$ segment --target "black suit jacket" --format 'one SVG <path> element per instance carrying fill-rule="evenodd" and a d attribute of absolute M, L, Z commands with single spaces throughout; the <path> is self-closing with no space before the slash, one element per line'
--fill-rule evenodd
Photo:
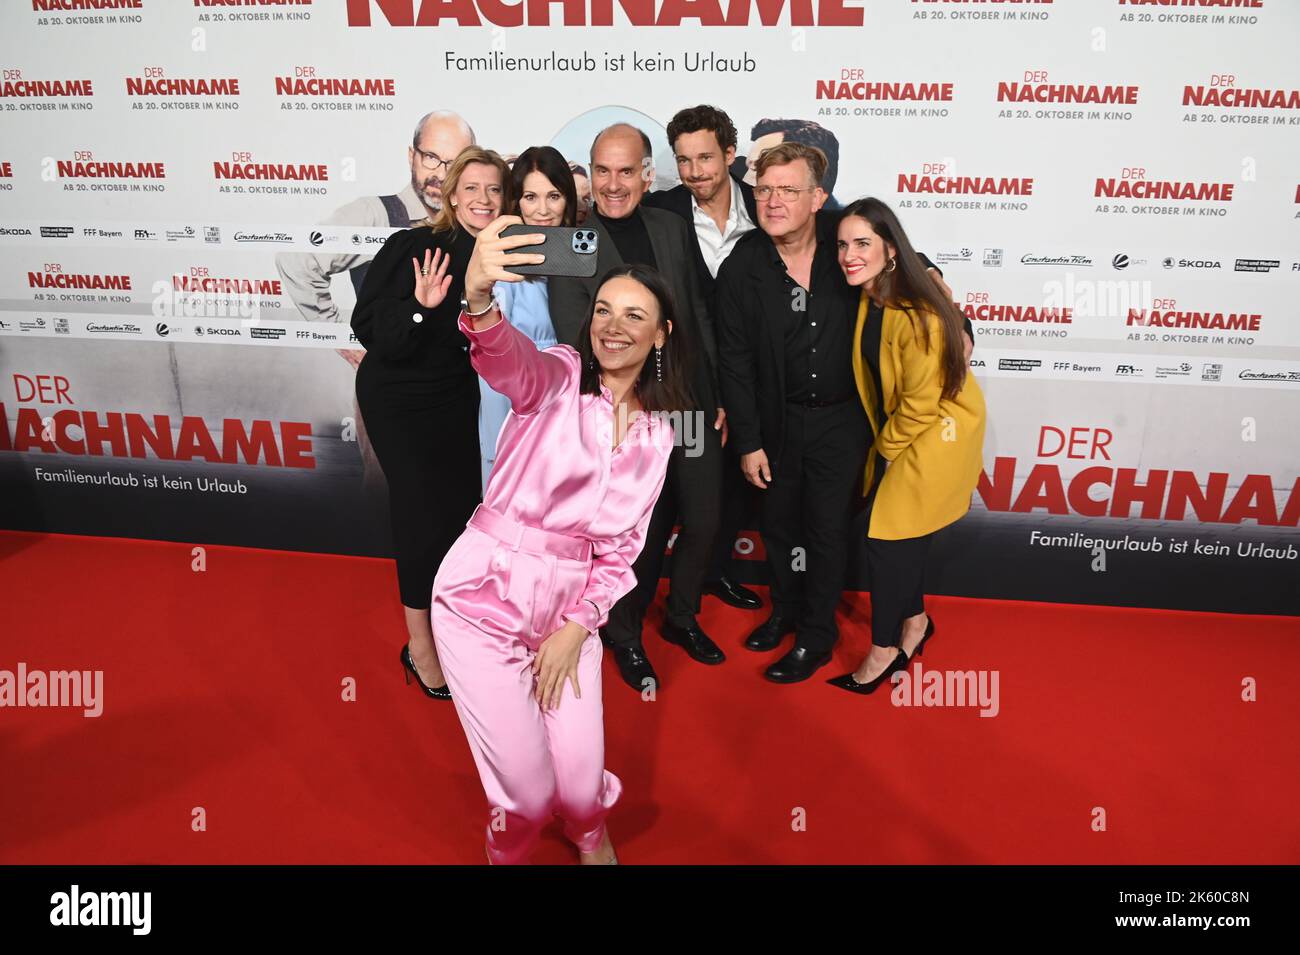
<path fill-rule="evenodd" d="M 683 220 L 671 212 L 642 205 L 639 210 L 644 220 L 659 271 L 671 287 L 678 321 L 672 333 L 682 335 L 693 360 L 691 387 L 700 409 L 710 412 L 722 406 L 715 373 L 717 362 L 716 340 L 712 317 L 692 257 L 699 257 L 693 234 Z M 590 215 L 583 227 L 598 232 L 597 265 L 596 274 L 590 278 L 553 276 L 548 279 L 549 310 L 558 341 L 576 347 L 581 330 L 590 312 L 595 294 L 605 273 L 624 262 L 598 216 Z"/>
<path fill-rule="evenodd" d="M 766 319 L 754 291 L 762 284 L 759 270 L 771 268 L 765 255 L 756 263 L 752 250 L 766 239 L 760 228 L 742 237 L 720 269 L 714 291 L 721 357 L 720 374 L 733 448 L 739 456 L 762 448 L 775 469 L 783 448 L 785 415 L 785 341 L 782 329 Z M 838 296 L 847 315 L 855 314 L 860 292 L 841 280 L 818 294 Z M 815 218 L 815 230 L 820 242 L 833 242 L 839 213 L 820 211 Z M 939 271 L 923 253 L 918 253 L 925 266 Z M 971 334 L 970 323 L 966 322 L 967 334 Z"/>
<path fill-rule="evenodd" d="M 713 299 L 716 280 L 709 270 L 699 247 L 698 237 L 695 232 L 692 196 L 687 186 L 680 184 L 672 189 L 647 194 L 642 201 L 643 206 L 647 205 L 672 212 L 685 220 L 690 231 L 692 256 L 711 314 L 716 318 Z M 753 188 L 741 180 L 733 179 L 739 187 L 744 204 L 751 221 L 757 225 L 758 220 Z"/>

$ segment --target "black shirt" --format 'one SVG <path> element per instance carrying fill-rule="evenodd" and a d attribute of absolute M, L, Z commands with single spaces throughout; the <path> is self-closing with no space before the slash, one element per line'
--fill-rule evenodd
<path fill-rule="evenodd" d="M 812 288 L 804 290 L 791 278 L 771 238 L 758 228 L 742 236 L 718 271 L 716 290 L 720 364 L 732 443 L 738 455 L 764 448 L 772 461 L 780 456 L 788 401 L 826 401 L 846 397 L 858 402 L 853 372 L 853 337 L 861 291 L 845 282 L 837 264 L 835 220 L 819 216 L 816 229 L 817 242 L 809 282 Z"/>
<path fill-rule="evenodd" d="M 629 216 L 619 219 L 608 218 L 596 211 L 595 214 L 612 239 L 615 247 L 624 263 L 644 265 L 657 269 L 657 265 L 650 238 L 639 208 L 636 208 Z"/>
<path fill-rule="evenodd" d="M 869 385 L 874 392 L 875 419 L 873 427 L 882 428 L 886 420 L 883 391 L 881 384 L 880 356 L 882 339 L 883 307 L 871 302 L 868 307 L 868 313 L 864 324 L 861 341 L 861 353 L 869 374 Z M 885 459 L 877 454 L 873 475 L 874 480 L 873 491 L 883 475 L 886 464 Z"/>
<path fill-rule="evenodd" d="M 871 385 L 875 393 L 876 425 L 883 426 L 885 415 L 883 392 L 881 387 L 880 356 L 882 339 L 883 307 L 872 302 L 868 306 L 868 312 L 862 333 L 861 346 L 862 355 L 870 373 Z"/>
<path fill-rule="evenodd" d="M 391 234 L 369 266 L 352 315 L 351 327 L 366 351 L 363 376 L 368 386 L 387 386 L 423 403 L 474 399 L 478 391 L 477 376 L 469 360 L 467 340 L 458 327 L 464 278 L 475 240 L 463 228 L 436 233 L 428 227 L 418 227 Z M 413 259 L 423 263 L 425 250 L 441 249 L 451 257 L 448 273 L 453 279 L 444 301 L 433 309 L 425 308 L 414 297 L 415 285 Z"/>
<path fill-rule="evenodd" d="M 852 341 L 856 314 L 852 309 L 851 300 L 857 297 L 844 281 L 838 264 L 835 241 L 823 239 L 817 244 L 810 272 L 810 289 L 802 289 L 790 275 L 774 244 L 768 239 L 771 267 L 784 287 L 789 306 L 784 315 L 785 365 L 786 401 L 793 403 L 849 401 L 856 393 L 852 369 Z"/>

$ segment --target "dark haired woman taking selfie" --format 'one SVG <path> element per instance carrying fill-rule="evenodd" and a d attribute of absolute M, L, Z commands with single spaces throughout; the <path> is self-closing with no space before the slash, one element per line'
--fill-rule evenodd
<path fill-rule="evenodd" d="M 500 236 L 501 228 L 521 220 L 504 216 L 480 232 L 465 278 L 466 303 L 458 324 L 470 341 L 473 367 L 511 403 L 484 499 L 442 564 L 434 584 L 432 619 L 438 652 L 491 809 L 485 834 L 491 863 L 524 862 L 543 826 L 558 813 L 584 864 L 616 861 L 604 819 L 621 792 L 621 781 L 605 770 L 599 630 L 614 603 L 636 585 L 633 563 L 641 550 L 674 444 L 673 423 L 659 414 L 689 407 L 670 289 L 655 270 L 640 265 L 619 265 L 602 277 L 576 343 L 541 350 L 511 323 L 493 295 L 493 283 L 522 280 L 504 266 L 540 263 L 544 257 L 525 248 L 541 235 Z"/>

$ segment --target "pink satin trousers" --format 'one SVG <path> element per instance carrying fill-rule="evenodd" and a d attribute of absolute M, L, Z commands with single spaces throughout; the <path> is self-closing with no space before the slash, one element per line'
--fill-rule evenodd
<path fill-rule="evenodd" d="M 601 673 L 603 650 L 598 634 L 590 634 L 582 646 L 578 665 L 579 699 L 566 681 L 558 707 L 543 712 L 536 698 L 532 662 L 543 640 L 565 623 L 561 615 L 580 598 L 587 584 L 591 563 L 587 542 L 525 528 L 482 506 L 442 562 L 434 583 L 431 618 L 438 654 L 489 803 L 487 850 L 495 865 L 525 862 L 542 828 L 557 814 L 563 821 L 565 835 L 583 852 L 595 851 L 603 839 L 606 816 L 621 794 L 621 780 L 605 770 Z"/>

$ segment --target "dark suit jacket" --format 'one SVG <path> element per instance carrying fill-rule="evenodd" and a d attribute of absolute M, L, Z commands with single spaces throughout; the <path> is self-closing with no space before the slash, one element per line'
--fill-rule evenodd
<path fill-rule="evenodd" d="M 700 250 L 694 224 L 694 213 L 691 193 L 683 183 L 669 190 L 649 193 L 642 199 L 642 204 L 671 211 L 686 221 L 690 230 L 692 255 L 711 314 L 716 317 L 713 300 L 715 279 L 709 270 Z M 741 180 L 736 179 L 746 209 L 751 221 L 757 225 L 758 220 L 753 188 Z"/>
<path fill-rule="evenodd" d="M 691 387 L 701 410 L 710 411 L 722 406 L 715 373 L 717 365 L 716 339 L 712 319 L 693 259 L 699 257 L 692 231 L 680 217 L 661 209 L 648 208 L 643 205 L 639 208 L 648 233 L 658 269 L 671 287 L 678 319 L 673 333 L 684 335 L 684 342 L 693 359 Z M 548 279 L 548 296 L 551 319 L 559 342 L 576 347 L 581 330 L 591 310 L 594 296 L 605 273 L 624 262 L 599 217 L 592 214 L 583 226 L 598 233 L 597 263 L 596 274 L 590 278 L 553 276 Z"/>
<path fill-rule="evenodd" d="M 760 228 L 742 237 L 720 269 L 714 292 L 721 358 L 720 375 L 731 431 L 731 445 L 740 456 L 761 448 L 766 452 L 771 467 L 775 468 L 784 445 L 785 401 L 785 343 L 783 330 L 767 319 L 755 295 L 761 284 L 760 270 L 770 270 L 766 254 L 757 262 L 753 250 L 766 239 Z M 817 294 L 838 296 L 847 316 L 855 316 L 860 293 L 841 280 Z M 834 242 L 839 213 L 822 211 L 816 214 L 815 229 L 819 242 Z M 939 271 L 923 253 L 918 253 L 925 266 Z M 967 319 L 967 334 L 972 333 Z"/>

